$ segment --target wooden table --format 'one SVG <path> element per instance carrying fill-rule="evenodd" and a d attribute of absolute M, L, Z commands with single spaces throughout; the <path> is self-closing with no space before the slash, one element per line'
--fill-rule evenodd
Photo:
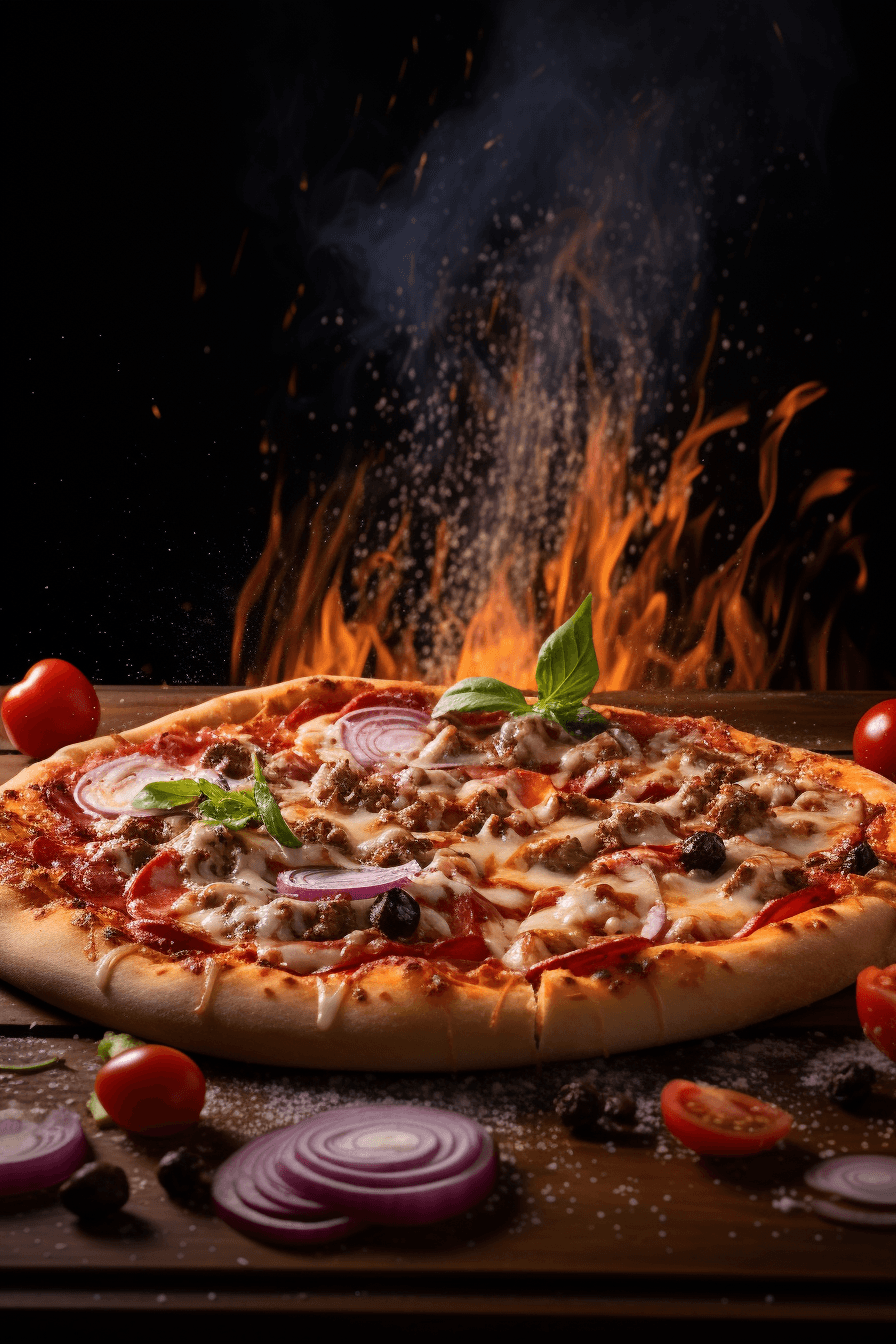
<path fill-rule="evenodd" d="M 142 1141 L 115 1131 L 98 1131 L 83 1109 L 95 1069 L 97 1028 L 0 986 L 0 1060 L 16 1063 L 62 1053 L 65 1062 L 37 1075 L 0 1075 L 0 1107 L 69 1104 L 82 1116 L 95 1155 L 125 1167 L 133 1195 L 119 1219 L 104 1229 L 82 1227 L 48 1192 L 7 1201 L 0 1216 L 0 1285 L 7 1318 L 70 1320 L 63 1312 L 97 1313 L 153 1329 L 209 1312 L 221 1328 L 225 1317 L 298 1316 L 310 1327 L 336 1315 L 364 1324 L 422 1325 L 437 1340 L 496 1317 L 518 1330 L 541 1330 L 548 1320 L 882 1321 L 895 1318 L 892 1235 L 822 1221 L 804 1206 L 803 1170 L 820 1156 L 852 1152 L 896 1152 L 896 1069 L 862 1040 L 850 990 L 782 1019 L 718 1038 L 605 1061 L 459 1076 L 330 1075 L 200 1060 L 210 1084 L 205 1119 L 191 1143 L 214 1160 L 248 1138 L 334 1104 L 386 1098 L 448 1106 L 474 1114 L 493 1129 L 503 1161 L 498 1189 L 487 1205 L 446 1225 L 409 1230 L 371 1229 L 335 1246 L 289 1252 L 250 1241 L 206 1213 L 183 1208 L 169 1200 L 154 1177 L 158 1156 L 177 1141 Z M 656 1097 L 663 1082 L 678 1075 L 757 1092 L 786 1106 L 796 1118 L 785 1147 L 742 1163 L 697 1159 L 670 1139 L 657 1119 Z M 764 735 L 846 756 L 854 722 L 881 694 L 837 693 L 607 695 L 608 701 L 681 712 L 708 712 Z M 639 1128 L 629 1141 L 598 1143 L 572 1138 L 552 1114 L 552 1100 L 561 1084 L 596 1066 L 607 1090 L 629 1090 L 639 1098 Z M 121 729 L 218 693 L 219 688 L 100 688 L 104 728 Z M 869 1102 L 848 1112 L 824 1097 L 823 1084 L 842 1059 L 873 1061 L 879 1077 Z M 22 762 L 10 749 L 0 756 L 0 778 L 10 778 Z"/>

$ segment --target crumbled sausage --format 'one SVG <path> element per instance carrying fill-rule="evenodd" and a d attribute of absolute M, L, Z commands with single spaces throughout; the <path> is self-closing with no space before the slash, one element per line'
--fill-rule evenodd
<path fill-rule="evenodd" d="M 365 842 L 363 861 L 383 867 L 397 866 L 414 860 L 419 861 L 431 852 L 432 846 L 428 840 L 419 839 L 408 833 L 396 835 L 392 833 L 369 848 Z"/>
<path fill-rule="evenodd" d="M 678 801 L 681 814 L 686 819 L 704 813 L 715 798 L 722 787 L 732 784 L 735 780 L 743 777 L 743 771 L 740 767 L 715 763 L 704 774 L 691 780 L 682 791 Z"/>
<path fill-rule="evenodd" d="M 239 856 L 244 850 L 240 837 L 223 825 L 214 827 L 214 843 L 197 850 L 196 856 L 205 865 L 205 874 L 215 880 L 222 880 L 232 875 L 237 867 Z"/>
<path fill-rule="evenodd" d="M 312 940 L 328 941 L 341 938 L 355 929 L 355 918 L 351 900 L 343 895 L 336 895 L 335 897 L 319 902 L 316 921 L 304 936 Z"/>
<path fill-rule="evenodd" d="M 371 811 L 376 811 L 388 808 L 398 791 L 393 778 L 377 774 L 371 774 L 360 779 L 346 801 L 353 805 Z"/>
<path fill-rule="evenodd" d="M 412 832 L 426 829 L 428 820 L 433 816 L 433 810 L 425 801 L 418 800 L 394 814 L 395 823 Z"/>
<path fill-rule="evenodd" d="M 518 766 L 524 768 L 538 770 L 546 764 L 556 764 L 565 750 L 564 744 L 557 741 L 556 736 L 552 734 L 546 721 L 537 715 L 526 715 L 506 721 L 492 740 L 491 746 L 497 760 L 508 767 Z M 570 740 L 564 735 L 567 745 Z"/>
<path fill-rule="evenodd" d="M 149 816 L 145 817 L 125 816 L 116 821 L 111 831 L 112 836 L 119 837 L 128 841 L 136 840 L 152 845 L 159 845 L 166 836 L 166 818 Z"/>
<path fill-rule="evenodd" d="M 252 757 L 248 747 L 238 742 L 226 741 L 211 745 L 205 752 L 200 761 L 200 767 L 216 770 L 229 778 L 243 778 L 252 772 Z"/>
<path fill-rule="evenodd" d="M 559 769 L 572 777 L 580 776 L 592 768 L 609 759 L 621 757 L 624 753 L 616 740 L 607 731 L 599 734 L 586 743 L 571 748 L 565 752 L 559 763 Z"/>
<path fill-rule="evenodd" d="M 555 872 L 570 873 L 579 871 L 589 860 L 577 837 L 548 836 L 528 843 L 519 855 L 529 867 L 537 863 Z"/>
<path fill-rule="evenodd" d="M 322 807 L 337 802 L 347 802 L 357 786 L 362 776 L 360 771 L 356 770 L 345 760 L 323 763 L 311 781 L 309 790 L 312 800 Z"/>
<path fill-rule="evenodd" d="M 344 829 L 324 816 L 309 816 L 299 821 L 294 821 L 291 826 L 295 834 L 304 842 L 310 844 L 324 844 L 346 852 L 350 850 L 350 842 Z"/>
<path fill-rule="evenodd" d="M 768 819 L 770 812 L 768 804 L 758 796 L 734 784 L 726 783 L 720 787 L 705 814 L 706 824 L 723 837 L 743 835 L 761 825 Z"/>

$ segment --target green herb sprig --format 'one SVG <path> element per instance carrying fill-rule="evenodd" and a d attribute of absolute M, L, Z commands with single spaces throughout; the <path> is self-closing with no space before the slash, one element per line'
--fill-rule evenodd
<path fill-rule="evenodd" d="M 132 806 L 143 809 L 170 809 L 182 807 L 201 798 L 198 809 L 199 815 L 211 824 L 221 824 L 234 831 L 242 830 L 250 821 L 258 820 L 273 838 L 286 848 L 300 847 L 302 842 L 289 828 L 263 775 L 258 756 L 254 755 L 254 788 L 250 790 L 229 791 L 206 779 L 184 779 L 149 783 L 132 801 Z"/>
<path fill-rule="evenodd" d="M 596 729 L 606 725 L 608 720 L 582 703 L 599 678 L 599 668 L 593 642 L 591 613 L 593 596 L 589 594 L 572 617 L 546 639 L 539 653 L 535 674 L 538 699 L 532 706 L 527 703 L 523 692 L 493 677 L 470 677 L 458 682 L 444 693 L 433 710 L 433 719 L 451 714 L 505 712 L 515 716 L 534 713 L 553 720 L 565 728 Z"/>

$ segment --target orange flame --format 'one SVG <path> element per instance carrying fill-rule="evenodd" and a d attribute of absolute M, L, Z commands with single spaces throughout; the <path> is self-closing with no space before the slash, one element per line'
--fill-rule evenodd
<path fill-rule="evenodd" d="M 776 502 L 780 444 L 795 416 L 826 393 L 818 382 L 803 383 L 786 394 L 766 421 L 759 447 L 760 513 L 735 550 L 710 573 L 701 562 L 702 542 L 717 504 L 691 516 L 692 483 L 705 470 L 700 452 L 712 437 L 748 422 L 746 406 L 717 415 L 707 414 L 703 384 L 710 352 L 699 371 L 694 419 L 671 455 L 666 478 L 658 489 L 629 466 L 634 424 L 611 423 L 606 401 L 595 397 L 582 468 L 571 496 L 561 546 L 539 564 L 540 604 L 530 581 L 521 593 L 514 590 L 513 565 L 526 553 L 523 540 L 495 566 L 480 606 L 464 626 L 445 595 L 451 538 L 446 518 L 438 524 L 428 580 L 428 615 L 446 647 L 458 650 L 453 659 L 427 662 L 416 652 L 413 620 L 395 615 L 409 553 L 412 511 L 406 510 L 387 545 L 349 566 L 363 516 L 365 468 L 339 476 L 317 500 L 311 493 L 286 521 L 282 510 L 282 475 L 275 488 L 267 544 L 244 586 L 237 606 L 232 649 L 232 680 L 258 684 L 316 672 L 446 681 L 486 673 L 528 688 L 544 634 L 568 618 L 586 592 L 593 592 L 594 640 L 601 671 L 600 688 L 610 691 L 649 687 L 757 689 L 768 687 L 805 624 L 803 597 L 833 555 L 849 555 L 857 565 L 856 591 L 868 582 L 861 538 L 851 535 L 851 506 L 829 526 L 788 592 L 788 564 L 803 539 L 797 538 L 762 557 L 756 544 Z M 824 690 L 836 601 L 817 627 L 804 632 L 811 686 Z M 802 495 L 797 518 L 819 499 L 842 493 L 853 479 L 848 469 L 824 472 Z M 354 614 L 348 618 L 341 596 L 348 576 Z M 252 620 L 256 653 L 245 656 L 246 630 Z M 512 377 L 510 396 L 523 380 Z"/>

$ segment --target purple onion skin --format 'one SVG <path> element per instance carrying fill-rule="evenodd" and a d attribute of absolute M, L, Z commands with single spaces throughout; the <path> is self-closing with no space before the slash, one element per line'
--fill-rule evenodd
<path fill-rule="evenodd" d="M 50 1187 L 64 1181 L 75 1172 L 89 1156 L 87 1142 L 79 1118 L 67 1109 L 57 1108 L 36 1128 L 39 1135 L 43 1132 L 45 1146 L 39 1151 L 17 1159 L 14 1155 L 0 1162 L 0 1195 L 20 1194 Z"/>
<path fill-rule="evenodd" d="M 858 1203 L 873 1205 L 896 1205 L 896 1157 L 880 1154 L 857 1154 L 828 1160 L 809 1169 L 804 1176 L 805 1183 L 813 1189 L 848 1198 Z"/>
<path fill-rule="evenodd" d="M 279 894 L 306 901 L 317 901 L 338 891 L 352 899 L 371 899 L 395 887 L 402 887 L 420 873 L 420 866 L 414 861 L 388 869 L 372 867 L 361 870 L 349 870 L 295 869 L 279 873 L 277 879 L 277 889 Z M 333 884 L 316 886 L 309 880 L 315 873 L 332 873 L 335 879 Z M 358 884 L 353 887 L 353 879 Z"/>

